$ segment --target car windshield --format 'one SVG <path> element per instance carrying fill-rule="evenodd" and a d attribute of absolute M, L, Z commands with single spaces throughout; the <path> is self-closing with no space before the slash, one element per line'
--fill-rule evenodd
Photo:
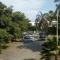
<path fill-rule="evenodd" d="M 32 39 L 32 37 L 30 36 L 25 36 L 24 39 Z"/>
<path fill-rule="evenodd" d="M 29 38 L 31 37 L 28 36 L 24 37 L 24 39 L 31 39 Z"/>

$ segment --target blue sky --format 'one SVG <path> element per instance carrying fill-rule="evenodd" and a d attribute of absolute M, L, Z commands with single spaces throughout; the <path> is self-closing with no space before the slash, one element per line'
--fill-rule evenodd
<path fill-rule="evenodd" d="M 8 6 L 13 6 L 14 11 L 20 11 L 24 12 L 27 17 L 32 21 L 34 21 L 38 12 L 41 11 L 43 13 L 48 12 L 50 10 L 54 10 L 55 9 L 55 5 L 54 0 L 0 0 L 0 2 L 2 2 Z"/>

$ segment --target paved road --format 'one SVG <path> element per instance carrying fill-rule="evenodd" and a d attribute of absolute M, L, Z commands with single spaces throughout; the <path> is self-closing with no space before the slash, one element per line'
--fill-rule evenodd
<path fill-rule="evenodd" d="M 33 60 L 31 59 L 36 60 L 40 60 L 41 56 L 40 53 L 41 47 L 40 46 L 40 42 L 27 43 L 16 42 L 14 43 L 9 44 L 12 46 L 10 47 L 5 51 L 5 49 L 1 55 L 0 53 L 0 60 Z"/>

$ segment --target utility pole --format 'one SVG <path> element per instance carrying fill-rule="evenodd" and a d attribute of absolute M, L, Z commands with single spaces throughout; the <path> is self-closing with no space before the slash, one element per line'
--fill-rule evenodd
<path fill-rule="evenodd" d="M 57 10 L 57 30 L 56 31 L 57 35 L 56 33 L 57 37 L 57 41 L 56 39 L 57 45 L 58 48 L 58 40 L 59 42 L 58 37 L 58 20 L 59 14 L 59 10 Z M 58 60 L 58 54 L 59 50 L 56 50 L 56 60 Z"/>
<path fill-rule="evenodd" d="M 57 47 L 58 45 L 58 22 L 59 10 L 57 10 L 57 31 L 56 29 L 57 33 Z"/>

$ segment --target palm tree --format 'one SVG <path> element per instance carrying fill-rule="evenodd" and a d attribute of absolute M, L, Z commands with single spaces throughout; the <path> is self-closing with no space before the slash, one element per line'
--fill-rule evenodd
<path fill-rule="evenodd" d="M 38 29 L 39 27 L 39 23 L 42 17 L 42 12 L 41 14 L 40 10 L 36 16 L 35 24 L 36 26 L 36 30 L 40 30 Z"/>

